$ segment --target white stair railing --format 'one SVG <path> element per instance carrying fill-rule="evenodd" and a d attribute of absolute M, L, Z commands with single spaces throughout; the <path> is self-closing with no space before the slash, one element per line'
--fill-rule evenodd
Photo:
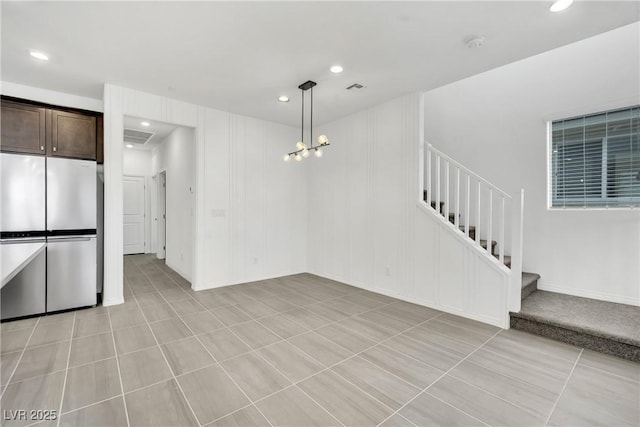
<path fill-rule="evenodd" d="M 521 280 L 524 190 L 520 190 L 514 197 L 472 171 L 442 152 L 436 149 L 431 144 L 426 143 L 426 160 L 425 165 L 426 183 L 424 191 L 426 205 L 445 222 L 467 238 L 470 244 L 474 245 L 488 257 L 511 275 L 509 295 L 509 310 L 519 311 Z M 510 270 L 505 265 L 505 252 L 508 248 L 511 255 Z M 493 250 L 492 241 L 496 241 L 497 253 Z M 476 227 L 472 237 L 471 226 Z M 454 214 L 453 220 L 449 219 L 449 214 Z M 507 237 L 506 230 L 510 233 L 511 240 Z M 486 240 L 485 248 L 480 240 Z"/>

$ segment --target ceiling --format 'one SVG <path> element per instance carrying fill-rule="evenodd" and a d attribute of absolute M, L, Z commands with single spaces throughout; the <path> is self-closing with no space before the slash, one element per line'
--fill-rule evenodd
<path fill-rule="evenodd" d="M 314 90 L 316 123 L 327 122 L 407 93 L 434 88 L 530 56 L 640 20 L 640 3 L 636 1 L 577 1 L 568 10 L 555 14 L 548 12 L 550 1 L 524 1 L 322 2 L 182 2 L 2 2 L 1 25 L 1 80 L 95 98 L 102 98 L 103 84 L 110 83 L 250 116 L 295 126 L 299 126 L 300 92 L 296 86 L 310 78 L 319 84 Z M 40 62 L 29 57 L 28 49 L 38 49 L 50 54 L 50 62 Z M 469 49 L 464 42 L 473 35 L 485 36 L 484 46 Z M 337 75 L 330 73 L 329 66 L 341 64 L 345 71 Z M 291 98 L 290 103 L 279 103 L 276 98 L 283 93 Z M 347 91 L 346 87 L 354 83 L 365 85 L 364 89 Z"/>
<path fill-rule="evenodd" d="M 125 116 L 123 121 L 124 129 L 128 129 L 143 132 L 152 133 L 153 135 L 145 144 L 133 144 L 135 149 L 142 149 L 151 150 L 157 146 L 172 132 L 177 128 L 177 126 L 161 122 Z M 149 123 L 149 126 L 143 126 L 141 122 Z"/>

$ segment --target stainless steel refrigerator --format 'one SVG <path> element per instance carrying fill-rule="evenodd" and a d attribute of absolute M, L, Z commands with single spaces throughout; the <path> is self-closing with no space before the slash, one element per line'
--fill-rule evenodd
<path fill-rule="evenodd" d="M 33 243 L 44 243 L 46 239 L 46 230 L 45 205 L 46 201 L 45 168 L 45 157 L 0 153 L 0 245 L 19 245 Z M 0 290 L 0 318 L 6 319 L 44 313 L 46 308 L 46 254 L 44 250 Z"/>
<path fill-rule="evenodd" d="M 97 247 L 96 229 L 97 225 L 97 184 L 96 161 L 91 161 L 49 157 L 47 161 L 47 202 L 46 206 L 47 238 L 47 312 L 92 305 L 96 305 Z"/>
<path fill-rule="evenodd" d="M 1 245 L 18 244 L 46 240 L 47 249 L 35 259 L 20 273 L 1 289 L 1 318 L 5 319 L 94 305 L 96 304 L 97 265 L 96 238 L 97 216 L 97 185 L 96 162 L 91 161 L 17 154 L 0 153 L 1 180 L 0 205 L 0 241 Z"/>

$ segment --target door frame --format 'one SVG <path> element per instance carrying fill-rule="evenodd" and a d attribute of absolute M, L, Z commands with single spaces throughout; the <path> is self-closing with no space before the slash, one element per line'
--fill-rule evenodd
<path fill-rule="evenodd" d="M 149 249 L 148 240 L 148 217 L 147 206 L 148 202 L 147 189 L 147 177 L 142 175 L 137 175 L 123 174 L 123 180 L 128 177 L 135 178 L 141 178 L 143 183 L 143 247 L 143 253 L 148 253 L 148 247 Z M 123 227 L 124 225 L 124 211 L 123 213 Z M 123 253 L 124 251 L 124 241 L 123 243 Z M 124 197 L 124 190 L 123 195 Z M 123 201 L 124 204 L 124 198 Z"/>
<path fill-rule="evenodd" d="M 155 175 L 157 178 L 157 186 L 156 209 L 157 220 L 155 225 L 156 229 L 157 242 L 156 255 L 158 259 L 166 259 L 166 193 L 167 173 L 167 169 L 162 169 Z"/>

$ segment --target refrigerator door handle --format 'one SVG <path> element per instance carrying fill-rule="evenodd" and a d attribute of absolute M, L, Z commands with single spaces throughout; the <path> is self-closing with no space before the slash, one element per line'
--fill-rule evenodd
<path fill-rule="evenodd" d="M 87 237 L 50 237 L 49 236 L 48 241 L 52 242 L 61 241 L 67 242 L 82 241 L 89 241 L 96 238 L 95 236 L 89 236 Z"/>
<path fill-rule="evenodd" d="M 27 243 L 40 242 L 44 242 L 46 241 L 44 237 L 22 237 L 20 238 L 4 239 L 0 239 L 0 243 L 3 244 L 12 244 Z"/>

